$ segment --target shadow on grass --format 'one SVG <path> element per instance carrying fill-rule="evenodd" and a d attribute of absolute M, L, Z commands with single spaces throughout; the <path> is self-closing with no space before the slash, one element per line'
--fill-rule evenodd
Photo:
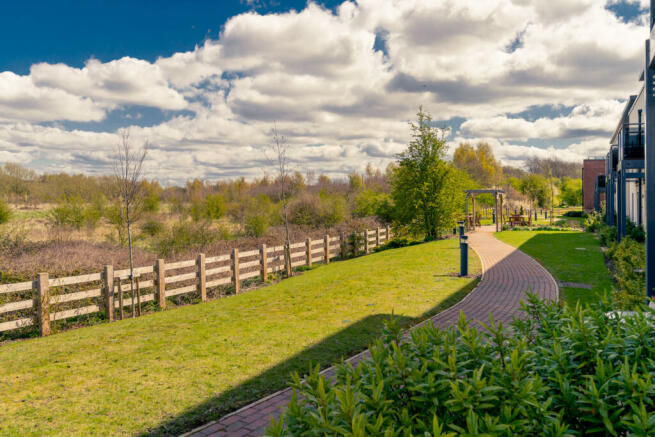
<path fill-rule="evenodd" d="M 329 367 L 336 362 L 346 359 L 366 349 L 371 342 L 381 334 L 385 324 L 391 317 L 395 318 L 401 326 L 408 327 L 434 315 L 457 303 L 475 287 L 478 281 L 474 282 L 452 294 L 442 302 L 417 318 L 387 314 L 374 314 L 354 323 L 256 376 L 212 398 L 205 401 L 177 416 L 160 424 L 155 428 L 143 432 L 140 436 L 175 436 L 217 419 L 250 403 L 286 387 L 290 381 L 290 376 L 294 371 L 305 375 L 311 365 L 320 364 L 322 369 Z"/>

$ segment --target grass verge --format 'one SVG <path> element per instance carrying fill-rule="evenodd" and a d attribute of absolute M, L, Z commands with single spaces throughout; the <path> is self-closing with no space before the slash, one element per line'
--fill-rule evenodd
<path fill-rule="evenodd" d="M 566 282 L 587 284 L 592 286 L 591 290 L 582 288 L 560 287 L 560 298 L 567 303 L 574 304 L 579 301 L 583 303 L 589 303 L 597 301 L 604 293 L 610 291 L 613 287 L 613 283 L 610 273 L 605 264 L 603 255 L 598 242 L 591 233 L 572 231 L 505 231 L 495 234 L 497 238 L 506 243 L 518 248 L 538 261 L 560 282 Z"/>
<path fill-rule="evenodd" d="M 325 365 L 364 349 L 381 331 L 385 320 L 393 313 L 405 326 L 418 321 L 463 297 L 476 283 L 476 279 L 455 277 L 459 260 L 457 241 L 453 239 L 386 251 L 355 259 L 319 267 L 291 279 L 229 298 L 152 314 L 139 318 L 70 331 L 48 337 L 7 344 L 0 348 L 0 392 L 4 395 L 0 413 L 0 434 L 14 436 L 45 435 L 176 435 L 283 387 L 292 370 L 306 371 L 310 362 Z M 479 259 L 471 254 L 471 273 L 480 273 Z"/>

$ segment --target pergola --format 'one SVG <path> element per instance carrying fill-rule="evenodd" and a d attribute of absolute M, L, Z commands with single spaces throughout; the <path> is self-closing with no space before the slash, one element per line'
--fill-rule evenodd
<path fill-rule="evenodd" d="M 476 189 L 474 190 L 465 190 L 466 196 L 466 219 L 465 221 L 467 230 L 475 230 L 476 225 L 475 220 L 475 196 L 482 194 L 494 194 L 495 205 L 496 231 L 502 230 L 502 211 L 504 190 L 496 189 Z M 469 221 L 469 198 L 471 198 L 472 208 L 472 214 L 473 220 Z"/>

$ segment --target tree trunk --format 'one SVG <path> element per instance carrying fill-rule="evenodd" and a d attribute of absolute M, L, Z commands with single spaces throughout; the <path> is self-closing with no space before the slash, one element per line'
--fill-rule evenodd
<path fill-rule="evenodd" d="M 133 263 L 133 253 L 132 248 L 131 229 L 131 225 L 129 215 L 129 206 L 126 206 L 126 219 L 128 239 L 129 260 L 130 276 L 131 298 L 132 298 L 131 305 L 131 314 L 133 319 L 135 316 L 135 290 L 134 286 Z"/>
<path fill-rule="evenodd" d="M 290 239 L 288 223 L 288 213 L 286 201 L 284 193 L 283 194 L 283 206 L 285 229 L 285 250 L 284 248 L 285 256 L 285 268 L 287 277 L 291 277 L 292 275 L 291 257 L 290 246 Z"/>

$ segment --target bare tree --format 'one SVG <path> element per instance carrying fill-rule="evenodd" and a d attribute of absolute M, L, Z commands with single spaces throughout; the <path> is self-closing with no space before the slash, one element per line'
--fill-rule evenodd
<path fill-rule="evenodd" d="M 132 317 L 135 317 L 135 295 L 132 239 L 131 232 L 131 224 L 138 219 L 138 214 L 144 197 L 141 184 L 143 164 L 146 157 L 149 145 L 147 141 L 143 144 L 142 148 L 135 148 L 130 141 L 129 130 L 121 130 L 119 133 L 119 141 L 116 147 L 116 156 L 114 164 L 114 169 L 115 181 L 121 206 L 121 217 L 126 225 L 128 239 L 130 278 L 132 305 Z"/>
<path fill-rule="evenodd" d="M 287 138 L 279 134 L 276 123 L 272 129 L 273 141 L 271 148 L 274 155 L 271 161 L 275 168 L 280 184 L 280 196 L 283 208 L 283 218 L 285 229 L 285 242 L 284 247 L 285 265 L 285 269 L 287 276 L 292 276 L 290 245 L 289 223 L 288 216 L 288 200 L 287 185 L 289 178 L 288 145 Z"/>

